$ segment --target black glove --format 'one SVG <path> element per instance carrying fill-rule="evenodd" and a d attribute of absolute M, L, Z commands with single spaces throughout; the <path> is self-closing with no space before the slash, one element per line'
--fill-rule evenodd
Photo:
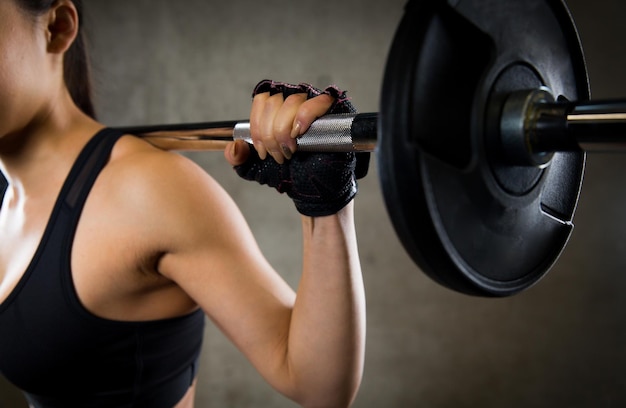
<path fill-rule="evenodd" d="M 262 161 L 252 146 L 249 159 L 241 165 L 235 167 L 236 172 L 244 179 L 255 181 L 275 188 L 281 193 L 285 193 L 293 200 L 297 210 L 303 215 L 312 216 L 324 216 L 334 214 L 347 205 L 357 193 L 356 173 L 357 161 L 354 153 L 319 153 L 297 152 L 281 166 L 270 155 Z M 322 91 L 307 84 L 293 85 L 265 80 L 256 86 L 252 96 L 267 92 L 271 94 L 282 93 L 285 98 L 294 93 L 306 93 L 310 98 L 323 94 L 328 94 L 334 97 L 335 101 L 327 113 L 357 113 L 355 109 L 346 97 L 346 92 L 331 86 Z M 367 162 L 364 167 L 367 173 Z"/>

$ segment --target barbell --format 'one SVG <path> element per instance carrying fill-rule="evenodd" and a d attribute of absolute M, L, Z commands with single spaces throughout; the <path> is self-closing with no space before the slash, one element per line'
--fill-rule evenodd
<path fill-rule="evenodd" d="M 470 295 L 493 297 L 511 296 L 536 284 L 557 260 L 570 237 L 584 171 L 586 150 L 619 150 L 626 141 L 626 101 L 591 101 L 585 61 L 576 27 L 564 0 L 409 0 L 394 37 L 385 67 L 379 113 L 325 116 L 316 121 L 298 141 L 300 151 L 376 151 L 380 183 L 386 207 L 400 241 L 418 267 L 437 282 L 453 290 Z M 139 135 L 159 147 L 170 150 L 221 150 L 229 140 L 249 138 L 249 124 L 244 121 L 130 127 L 123 130 Z"/>

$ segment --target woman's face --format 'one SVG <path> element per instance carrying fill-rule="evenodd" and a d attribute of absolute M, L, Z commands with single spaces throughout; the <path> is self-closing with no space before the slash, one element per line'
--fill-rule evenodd
<path fill-rule="evenodd" d="M 30 15 L 17 6 L 16 0 L 0 0 L 0 138 L 10 133 L 16 132 L 22 129 L 42 112 L 46 98 L 52 88 L 52 66 L 50 58 L 46 57 L 47 37 L 47 30 L 45 17 L 38 17 Z"/>

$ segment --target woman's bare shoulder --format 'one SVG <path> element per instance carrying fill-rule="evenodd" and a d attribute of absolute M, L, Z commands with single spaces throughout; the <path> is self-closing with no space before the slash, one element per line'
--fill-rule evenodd
<path fill-rule="evenodd" d="M 223 271 L 233 269 L 233 264 L 248 259 L 247 264 L 261 263 L 261 257 L 251 232 L 243 216 L 234 201 L 216 181 L 201 167 L 190 159 L 179 154 L 160 150 L 137 138 L 125 137 L 118 142 L 108 167 L 106 180 L 101 191 L 112 194 L 112 198 L 103 198 L 109 201 L 108 208 L 119 212 L 132 229 L 141 231 L 142 240 L 151 252 L 155 250 L 163 254 L 158 271 L 183 286 L 191 270 L 212 270 L 217 277 Z M 202 296 L 198 295 L 194 298 L 199 302 Z M 228 267 L 219 267 L 215 265 L 228 265 Z M 230 165 L 224 160 L 225 167 Z M 205 265 L 214 265 L 210 269 Z"/>
<path fill-rule="evenodd" d="M 231 198 L 217 182 L 201 167 L 190 159 L 180 154 L 161 150 L 138 138 L 131 136 L 124 136 L 117 143 L 112 153 L 110 162 L 102 173 L 101 191 L 108 195 L 102 199 L 110 201 L 111 207 L 124 212 L 135 221 L 152 225 L 158 222 L 162 229 L 172 228 L 178 231 L 188 231 L 210 221 L 206 218 L 236 216 L 238 210 Z"/>
<path fill-rule="evenodd" d="M 159 194 L 165 192 L 184 194 L 186 189 L 193 185 L 195 191 L 199 192 L 206 188 L 210 190 L 219 186 L 207 172 L 189 158 L 177 153 L 162 150 L 137 137 L 131 136 L 124 136 L 118 141 L 111 155 L 108 171 L 120 186 L 149 193 L 151 192 Z"/>

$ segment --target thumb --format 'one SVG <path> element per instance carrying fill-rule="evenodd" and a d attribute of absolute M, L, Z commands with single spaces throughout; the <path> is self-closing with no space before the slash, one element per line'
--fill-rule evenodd
<path fill-rule="evenodd" d="M 224 152 L 224 155 L 227 161 L 233 166 L 237 166 L 242 164 L 248 159 L 250 152 L 250 148 L 247 142 L 241 140 L 237 140 L 228 144 Z"/>

